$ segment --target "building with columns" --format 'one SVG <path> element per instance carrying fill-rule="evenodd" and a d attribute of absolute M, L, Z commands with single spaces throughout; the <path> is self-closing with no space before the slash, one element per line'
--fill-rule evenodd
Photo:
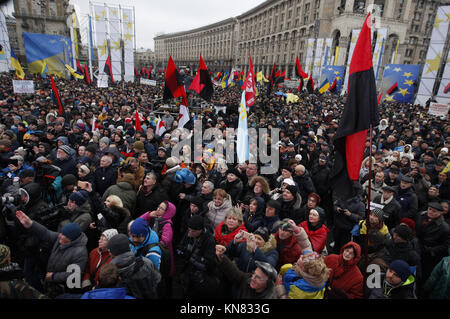
<path fill-rule="evenodd" d="M 248 67 L 248 56 L 251 55 L 255 70 L 269 74 L 275 61 L 278 69 L 287 70 L 287 75 L 294 78 L 295 60 L 298 55 L 301 65 L 305 64 L 308 38 L 333 38 L 331 53 L 335 51 L 336 46 L 340 47 L 336 65 L 343 65 L 347 63 L 352 29 L 360 29 L 367 14 L 367 8 L 373 4 L 379 17 L 377 27 L 387 28 L 387 35 L 382 63 L 381 76 L 384 64 L 392 62 L 402 64 L 423 64 L 425 59 L 438 6 L 450 4 L 450 0 L 286 0 L 267 0 L 258 6 L 238 16 L 196 29 L 176 33 L 160 35 L 154 38 L 156 65 L 161 68 L 166 66 L 169 54 L 178 65 L 197 66 L 200 53 L 211 71 L 217 71 Z"/>

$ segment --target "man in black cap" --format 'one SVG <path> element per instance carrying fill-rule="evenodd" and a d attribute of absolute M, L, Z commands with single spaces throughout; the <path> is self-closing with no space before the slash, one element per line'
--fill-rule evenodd
<path fill-rule="evenodd" d="M 391 167 L 386 175 L 384 182 L 387 185 L 392 186 L 396 186 L 400 184 L 400 172 L 399 168 L 395 167 Z"/>
<path fill-rule="evenodd" d="M 214 235 L 205 228 L 204 220 L 203 216 L 195 215 L 188 220 L 188 230 L 178 247 L 177 251 L 177 255 L 183 259 L 183 267 L 180 274 L 180 278 L 183 290 L 183 297 L 194 298 L 192 299 L 203 298 L 207 299 L 216 298 L 220 296 L 218 292 L 219 282 L 215 273 L 216 269 L 215 248 L 216 244 L 214 239 Z"/>
<path fill-rule="evenodd" d="M 383 205 L 382 209 L 384 213 L 384 217 L 386 226 L 390 229 L 394 227 L 398 224 L 400 220 L 400 216 L 401 206 L 398 202 L 394 197 L 395 192 L 396 192 L 395 188 L 387 185 L 382 186 L 382 194 L 377 195 L 374 199 L 373 202 L 377 204 Z"/>
<path fill-rule="evenodd" d="M 274 227 L 276 222 L 280 221 L 279 213 L 281 210 L 281 204 L 279 201 L 270 199 L 266 204 L 266 207 L 265 214 L 262 219 L 262 224 L 261 226 L 265 227 L 270 230 L 271 233 L 275 233 L 278 229 L 277 227 Z"/>
<path fill-rule="evenodd" d="M 417 217 L 418 211 L 418 199 L 416 194 L 412 186 L 414 181 L 413 178 L 407 175 L 403 175 L 401 179 L 400 184 L 397 188 L 397 192 L 396 193 L 395 198 L 401 206 L 400 219 L 405 218 L 409 218 L 417 222 L 418 215 Z"/>
<path fill-rule="evenodd" d="M 448 254 L 448 248 L 450 245 L 450 226 L 444 221 L 443 212 L 444 210 L 440 203 L 436 202 L 429 202 L 427 211 L 422 212 L 419 217 L 418 222 L 416 222 L 416 234 L 420 245 L 422 264 L 422 279 L 425 280 L 429 277 L 433 269 L 440 260 Z"/>

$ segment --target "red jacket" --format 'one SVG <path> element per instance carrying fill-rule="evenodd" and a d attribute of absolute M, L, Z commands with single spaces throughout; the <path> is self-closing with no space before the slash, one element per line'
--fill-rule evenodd
<path fill-rule="evenodd" d="M 346 292 L 350 299 L 362 299 L 364 295 L 363 292 L 363 287 L 364 283 L 363 276 L 358 267 L 358 263 L 361 257 L 361 248 L 356 242 L 349 242 L 342 247 L 339 255 L 331 254 L 324 258 L 325 264 L 332 269 L 329 281 L 332 285 L 332 287 L 341 289 Z M 346 247 L 353 246 L 356 252 L 356 257 L 349 262 L 344 262 L 343 257 L 343 252 Z"/>
<path fill-rule="evenodd" d="M 90 252 L 88 264 L 86 266 L 85 273 L 83 279 L 84 280 L 90 279 L 91 275 L 91 274 L 95 274 L 94 280 L 95 281 L 90 283 L 95 286 L 98 282 L 98 276 L 100 271 L 102 267 L 110 262 L 111 262 L 112 258 L 111 253 L 107 250 L 105 250 L 100 253 L 97 247 Z M 96 268 L 100 265 L 101 265 L 98 269 Z"/>
<path fill-rule="evenodd" d="M 297 261 L 300 256 L 302 252 L 301 248 L 297 241 L 295 236 L 293 235 L 284 240 L 280 240 L 278 230 L 274 235 L 277 242 L 277 250 L 279 254 L 277 265 L 277 271 L 285 264 L 293 264 Z"/>
<path fill-rule="evenodd" d="M 324 225 L 322 225 L 319 229 L 315 230 L 311 230 L 309 229 L 307 221 L 302 221 L 298 226 L 303 228 L 308 236 L 314 251 L 320 254 L 324 248 L 326 243 L 328 233 L 330 230 Z"/>
<path fill-rule="evenodd" d="M 231 242 L 241 229 L 245 231 L 247 231 L 245 224 L 242 224 L 237 227 L 231 232 L 227 234 L 223 234 L 223 227 L 226 227 L 224 222 L 220 222 L 215 229 L 215 234 L 214 239 L 215 237 L 216 244 L 225 246 L 226 247 Z"/>

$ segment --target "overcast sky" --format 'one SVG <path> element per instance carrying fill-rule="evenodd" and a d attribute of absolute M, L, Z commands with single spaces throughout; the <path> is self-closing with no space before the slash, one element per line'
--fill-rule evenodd
<path fill-rule="evenodd" d="M 169 33 L 189 30 L 217 22 L 232 17 L 239 15 L 266 1 L 264 0 L 162 0 L 107 0 L 106 4 L 126 6 L 135 6 L 136 28 L 136 44 L 138 49 L 142 47 L 154 49 L 154 43 L 153 38 L 160 33 Z M 89 11 L 89 0 L 71 0 L 70 2 L 75 5 L 77 10 L 82 15 L 86 15 Z M 95 4 L 100 4 L 105 2 L 92 2 Z"/>

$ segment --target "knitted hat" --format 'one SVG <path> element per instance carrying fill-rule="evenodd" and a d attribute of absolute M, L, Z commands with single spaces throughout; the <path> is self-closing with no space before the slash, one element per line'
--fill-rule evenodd
<path fill-rule="evenodd" d="M 141 151 L 145 149 L 144 147 L 144 143 L 140 141 L 136 141 L 133 146 L 135 149 L 140 150 L 141 150 Z"/>
<path fill-rule="evenodd" d="M 409 226 L 402 224 L 401 224 L 396 227 L 395 227 L 394 231 L 397 235 L 398 236 L 404 240 L 409 241 L 411 237 L 412 231 Z"/>
<path fill-rule="evenodd" d="M 108 241 L 114 236 L 118 234 L 118 231 L 116 229 L 112 228 L 110 229 L 106 229 L 108 230 L 103 231 L 102 235 L 105 236 L 105 237 Z"/>
<path fill-rule="evenodd" d="M 380 221 L 383 221 L 384 219 L 384 214 L 383 210 L 382 210 L 378 208 L 375 208 L 371 210 L 370 213 L 375 215 Z"/>
<path fill-rule="evenodd" d="M 72 174 L 67 174 L 63 176 L 61 180 L 61 186 L 64 187 L 70 185 L 76 185 L 77 183 L 77 178 Z"/>
<path fill-rule="evenodd" d="M 70 155 L 71 150 L 69 146 L 65 145 L 63 145 L 58 148 L 60 149 L 66 153 L 66 154 Z"/>
<path fill-rule="evenodd" d="M 10 256 L 10 250 L 8 246 L 0 244 L 0 268 L 4 268 L 6 265 L 7 267 L 8 259 Z"/>
<path fill-rule="evenodd" d="M 72 241 L 76 240 L 81 234 L 82 233 L 80 225 L 77 223 L 68 223 L 61 229 L 61 233 Z"/>
<path fill-rule="evenodd" d="M 82 165 L 78 168 L 81 169 L 85 174 L 89 174 L 90 173 L 90 169 L 85 165 Z"/>
<path fill-rule="evenodd" d="M 400 224 L 404 224 L 408 225 L 411 230 L 414 231 L 415 229 L 415 221 L 409 218 L 403 218 L 400 220 Z"/>
<path fill-rule="evenodd" d="M 203 204 L 203 202 L 201 198 L 197 196 L 195 197 L 194 197 L 190 200 L 190 204 L 191 203 L 198 207 L 199 209 L 202 208 Z"/>
<path fill-rule="evenodd" d="M 395 272 L 402 282 L 405 282 L 408 278 L 410 276 L 411 272 L 409 264 L 402 260 L 399 259 L 395 260 L 389 265 L 389 269 L 390 269 Z"/>
<path fill-rule="evenodd" d="M 265 227 L 258 227 L 253 233 L 262 237 L 266 243 L 270 236 L 270 234 L 269 230 Z"/>
<path fill-rule="evenodd" d="M 297 187 L 293 185 L 289 185 L 286 187 L 286 191 L 287 190 L 295 197 L 296 197 L 297 191 Z"/>
<path fill-rule="evenodd" d="M 175 167 L 177 164 L 178 166 L 178 159 L 175 157 L 170 157 L 166 159 L 166 165 L 168 169 Z"/>
<path fill-rule="evenodd" d="M 99 141 L 100 142 L 102 142 L 106 144 L 107 145 L 111 144 L 110 143 L 110 139 L 109 138 L 105 136 L 106 137 L 102 137 Z"/>
<path fill-rule="evenodd" d="M 283 179 L 282 183 L 286 183 L 284 184 L 295 186 L 295 183 L 293 179 L 291 178 L 285 178 L 287 179 Z"/>
<path fill-rule="evenodd" d="M 69 200 L 73 201 L 79 207 L 83 205 L 86 202 L 87 198 L 88 197 L 85 197 L 81 191 L 77 191 L 70 194 L 72 195 L 69 196 Z"/>
<path fill-rule="evenodd" d="M 85 151 L 89 151 L 91 153 L 95 154 L 97 151 L 97 147 L 95 145 L 91 144 L 87 146 L 86 147 Z"/>
<path fill-rule="evenodd" d="M 138 236 L 145 237 L 148 235 L 149 231 L 149 229 L 148 224 L 146 220 L 142 218 L 137 218 L 131 225 L 130 230 L 130 234 Z"/>
<path fill-rule="evenodd" d="M 198 215 L 193 215 L 188 221 L 188 227 L 193 230 L 202 230 L 204 226 L 204 219 L 202 216 Z"/>
<path fill-rule="evenodd" d="M 130 243 L 128 237 L 124 234 L 118 234 L 109 239 L 107 246 L 108 250 L 110 251 L 112 255 L 117 256 L 129 251 L 130 251 Z"/>

